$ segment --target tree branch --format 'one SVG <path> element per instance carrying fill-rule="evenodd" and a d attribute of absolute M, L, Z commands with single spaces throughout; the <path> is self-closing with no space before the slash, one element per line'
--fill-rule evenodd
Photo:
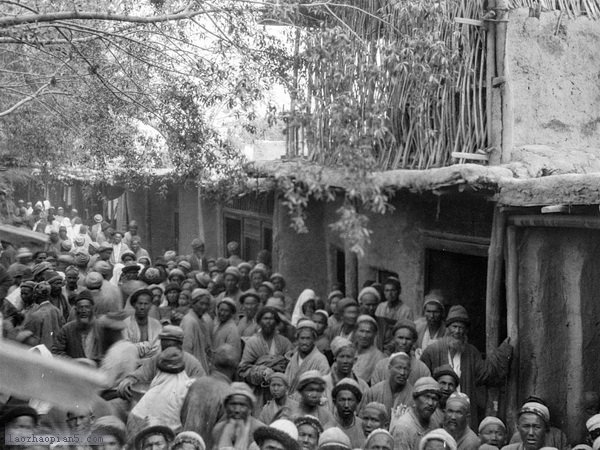
<path fill-rule="evenodd" d="M 41 14 L 26 14 L 14 17 L 4 17 L 0 18 L 0 28 L 35 23 L 53 22 L 63 20 L 96 20 L 122 22 L 139 23 L 149 24 L 189 19 L 199 15 L 221 11 L 220 9 L 196 11 L 192 11 L 187 8 L 180 12 L 155 16 L 136 16 L 117 14 L 94 12 L 67 11 Z"/>
<path fill-rule="evenodd" d="M 20 100 L 8 109 L 4 111 L 0 112 L 0 118 L 8 115 L 20 107 L 29 102 L 33 100 L 44 93 L 44 91 L 53 83 L 49 82 L 42 86 L 34 93 L 27 97 Z"/>

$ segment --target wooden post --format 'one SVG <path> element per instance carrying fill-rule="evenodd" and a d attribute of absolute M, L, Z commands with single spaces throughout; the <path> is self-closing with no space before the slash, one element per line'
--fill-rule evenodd
<path fill-rule="evenodd" d="M 518 407 L 519 355 L 519 314 L 518 291 L 518 260 L 517 237 L 517 228 L 514 226 L 507 226 L 506 249 L 506 286 L 507 308 L 507 334 L 510 338 L 510 342 L 514 349 L 508 381 L 506 413 L 506 424 L 509 429 L 509 436 L 512 435 L 514 425 L 516 424 Z"/>
<path fill-rule="evenodd" d="M 494 102 L 493 95 L 494 92 L 493 81 L 496 75 L 496 66 L 495 59 L 496 55 L 495 48 L 495 22 L 489 20 L 485 20 L 486 30 L 486 118 L 487 126 L 488 146 L 495 149 L 490 154 L 489 165 L 499 164 L 501 159 L 501 153 L 500 149 L 501 145 L 496 131 L 498 127 L 494 120 L 493 107 Z"/>
<path fill-rule="evenodd" d="M 345 253 L 345 290 L 346 296 L 356 299 L 358 295 L 358 260 L 356 254 L 346 248 Z"/>
<path fill-rule="evenodd" d="M 486 287 L 486 350 L 488 354 L 492 353 L 499 344 L 500 335 L 499 331 L 501 308 L 501 287 L 504 259 L 504 238 L 506 230 L 506 215 L 497 205 L 494 212 L 490 245 L 488 249 L 487 286 Z M 488 388 L 487 415 L 498 415 L 499 391 L 497 388 Z"/>
<path fill-rule="evenodd" d="M 496 22 L 495 35 L 496 63 L 497 83 L 492 83 L 501 89 L 501 120 L 502 124 L 501 147 L 501 163 L 505 163 L 510 162 L 512 153 L 514 120 L 514 116 L 513 103 L 507 55 L 507 37 L 508 21 L 507 17 L 508 5 L 506 0 L 496 0 Z"/>

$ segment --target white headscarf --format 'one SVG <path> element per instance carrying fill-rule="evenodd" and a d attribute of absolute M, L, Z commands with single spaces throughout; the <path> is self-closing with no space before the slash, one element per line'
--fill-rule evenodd
<path fill-rule="evenodd" d="M 308 301 L 312 300 L 316 300 L 316 295 L 314 291 L 310 289 L 305 289 L 299 296 L 294 309 L 292 316 L 291 324 L 296 327 L 298 322 L 304 315 L 302 308 L 304 304 Z"/>

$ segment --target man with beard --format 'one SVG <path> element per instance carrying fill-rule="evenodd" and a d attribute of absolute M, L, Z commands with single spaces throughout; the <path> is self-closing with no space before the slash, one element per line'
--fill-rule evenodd
<path fill-rule="evenodd" d="M 409 376 L 409 383 L 414 384 L 419 378 L 431 376 L 431 373 L 428 367 L 416 357 L 414 349 L 415 343 L 417 339 L 417 332 L 414 324 L 411 320 L 403 319 L 398 321 L 393 331 L 393 340 L 388 346 L 392 353 L 403 352 L 411 356 L 411 372 Z M 371 385 L 376 384 L 381 381 L 387 376 L 388 370 L 388 364 L 389 358 L 384 358 L 377 363 L 371 377 L 370 381 Z"/>
<path fill-rule="evenodd" d="M 448 363 L 459 377 L 461 391 L 468 395 L 471 400 L 470 405 L 470 418 L 472 427 L 477 428 L 480 418 L 484 416 L 485 400 L 485 390 L 482 385 L 492 385 L 500 383 L 507 375 L 512 354 L 512 348 L 508 337 L 496 351 L 488 354 L 485 360 L 482 359 L 481 354 L 475 347 L 467 342 L 467 334 L 470 321 L 466 308 L 456 304 L 450 309 L 446 321 L 446 336 L 430 345 L 424 351 L 421 359 L 433 373 L 437 368 Z"/>
<path fill-rule="evenodd" d="M 274 371 L 284 372 L 287 361 L 284 355 L 294 349 L 291 342 L 276 330 L 281 321 L 278 310 L 269 306 L 265 306 L 257 313 L 257 322 L 260 327 L 258 333 L 247 340 L 239 366 L 238 375 L 251 386 L 258 397 L 258 403 L 261 407 L 264 403 L 263 384 Z"/>
<path fill-rule="evenodd" d="M 69 322 L 65 324 L 55 338 L 52 353 L 62 356 L 66 356 L 74 359 L 79 358 L 96 359 L 95 343 L 96 337 L 94 331 L 93 298 L 89 291 L 85 290 L 76 296 L 75 305 L 75 320 Z"/>
<path fill-rule="evenodd" d="M 388 378 L 371 387 L 365 394 L 365 403 L 378 402 L 385 405 L 387 414 L 391 419 L 390 423 L 403 414 L 412 399 L 412 385 L 407 381 L 411 370 L 411 359 L 409 355 L 403 352 L 399 352 L 391 355 L 389 359 L 388 368 Z"/>
<path fill-rule="evenodd" d="M 225 418 L 216 424 L 212 433 L 213 442 L 215 443 L 215 448 L 232 447 L 236 449 L 247 449 L 254 441 L 253 435 L 255 430 L 266 425 L 257 419 L 251 416 L 256 400 L 249 386 L 244 383 L 235 382 L 231 384 L 229 394 L 224 398 Z"/>
<path fill-rule="evenodd" d="M 432 377 L 423 377 L 416 382 L 413 388 L 413 393 L 414 403 L 407 411 L 404 415 L 390 425 L 390 431 L 394 439 L 395 444 L 394 450 L 417 450 L 420 440 L 425 434 L 441 425 L 432 421 L 433 414 L 437 407 L 440 394 L 439 384 Z"/>
<path fill-rule="evenodd" d="M 324 376 L 325 384 L 325 391 L 331 410 L 334 411 L 335 407 L 332 395 L 333 388 L 343 379 L 350 378 L 357 382 L 360 388 L 361 392 L 366 392 L 369 387 L 366 381 L 357 376 L 353 369 L 356 359 L 356 348 L 350 340 L 338 336 L 331 342 L 331 347 L 334 357 L 334 362 L 328 375 Z"/>
<path fill-rule="evenodd" d="M 433 415 L 433 420 L 437 423 L 443 423 L 444 415 L 444 410 L 446 406 L 446 402 L 450 395 L 452 395 L 457 389 L 459 385 L 459 378 L 450 365 L 444 365 L 435 369 L 433 378 L 438 382 L 440 389 L 440 397 L 438 407 Z"/>
<path fill-rule="evenodd" d="M 378 323 L 372 316 L 364 314 L 358 317 L 357 322 L 357 329 L 355 332 L 355 340 L 357 348 L 357 354 L 354 366 L 354 372 L 361 378 L 365 380 L 370 380 L 375 367 L 380 360 L 385 359 L 385 355 L 375 346 L 375 341 L 378 331 Z"/>
<path fill-rule="evenodd" d="M 311 370 L 317 370 L 323 376 L 329 373 L 330 369 L 328 362 L 325 356 L 319 352 L 315 345 L 316 335 L 316 326 L 312 320 L 302 319 L 297 323 L 297 349 L 292 355 L 289 363 L 285 371 L 285 373 L 289 381 L 290 392 L 294 392 L 297 389 L 300 377 L 304 373 Z"/>
<path fill-rule="evenodd" d="M 346 378 L 338 382 L 333 390 L 332 395 L 334 400 L 335 410 L 334 416 L 337 426 L 347 435 L 350 440 L 352 448 L 362 448 L 366 438 L 363 431 L 361 419 L 355 415 L 358 406 L 362 399 L 362 393 L 358 384 L 354 379 Z"/>
<path fill-rule="evenodd" d="M 207 312 L 213 297 L 207 289 L 195 289 L 192 294 L 191 299 L 191 308 L 185 315 L 182 320 L 180 325 L 184 332 L 183 345 L 183 349 L 197 358 L 201 363 L 208 374 L 210 371 L 209 363 L 212 351 L 211 342 L 211 334 L 206 322 L 202 319 L 203 315 Z"/>
<path fill-rule="evenodd" d="M 455 393 L 450 396 L 446 402 L 445 414 L 443 427 L 454 439 L 457 444 L 457 450 L 477 450 L 481 444 L 479 438 L 469 426 L 470 405 L 470 401 L 468 396 L 462 393 Z"/>

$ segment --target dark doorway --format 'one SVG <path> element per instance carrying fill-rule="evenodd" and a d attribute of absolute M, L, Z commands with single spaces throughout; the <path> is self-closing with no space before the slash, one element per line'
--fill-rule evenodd
<path fill-rule="evenodd" d="M 485 352 L 486 346 L 486 312 L 485 308 L 487 269 L 487 258 L 483 257 L 440 250 L 426 249 L 425 293 L 435 289 L 441 290 L 444 295 L 448 311 L 451 305 L 463 305 L 467 310 L 471 320 L 471 324 L 469 332 L 469 342 L 477 347 L 481 352 Z"/>

